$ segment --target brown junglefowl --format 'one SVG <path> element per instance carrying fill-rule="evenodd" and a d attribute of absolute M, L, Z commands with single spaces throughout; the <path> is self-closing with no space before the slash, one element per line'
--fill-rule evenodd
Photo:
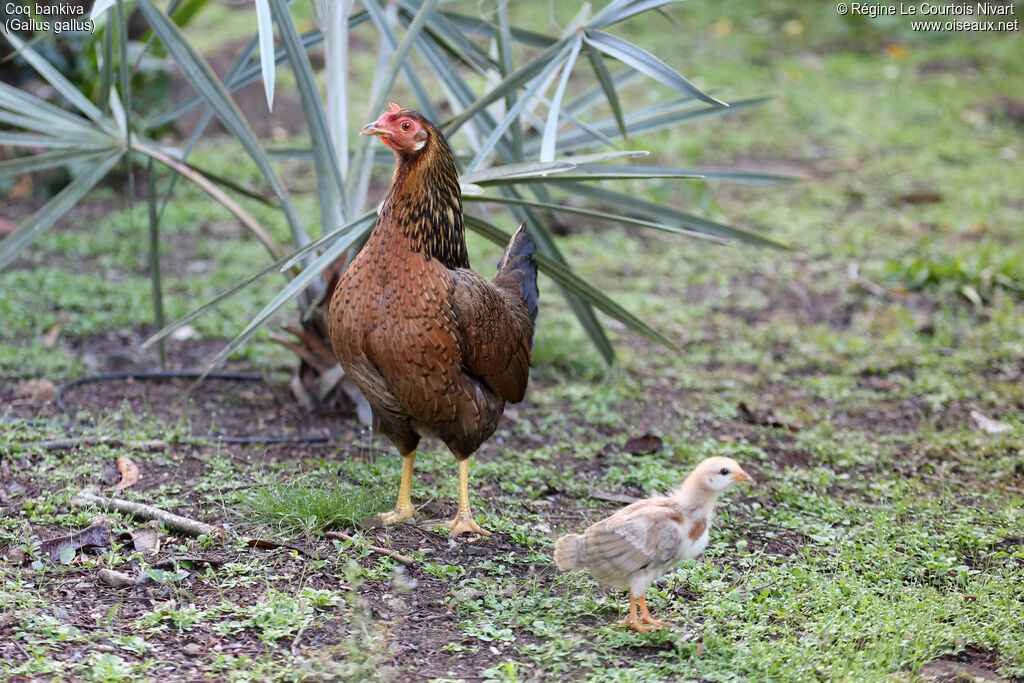
<path fill-rule="evenodd" d="M 553 555 L 558 568 L 563 571 L 586 569 L 600 582 L 629 592 L 630 615 L 622 624 L 642 633 L 660 628 L 665 623 L 651 618 L 644 594 L 654 580 L 680 560 L 693 558 L 707 546 L 713 509 L 718 496 L 738 482 L 752 480 L 733 459 L 722 457 L 712 457 L 703 460 L 675 491 L 668 495 L 640 500 L 586 529 L 583 534 L 568 534 L 557 541 Z"/>
<path fill-rule="evenodd" d="M 506 402 L 521 402 L 527 386 L 538 297 L 534 241 L 522 225 L 513 236 L 490 284 L 469 268 L 460 187 L 453 156 L 441 131 L 417 112 L 391 105 L 391 110 L 363 128 L 360 134 L 377 136 L 396 153 L 396 171 L 370 239 L 339 279 L 329 310 L 330 338 L 339 362 L 372 406 L 375 429 L 389 438 L 404 458 L 396 509 L 381 516 L 385 522 L 397 522 L 416 515 L 410 496 L 414 458 L 421 435 L 442 439 L 458 460 L 459 500 L 457 515 L 448 525 L 454 535 L 470 532 L 489 535 L 472 517 L 468 493 L 468 459 L 496 429 Z"/>

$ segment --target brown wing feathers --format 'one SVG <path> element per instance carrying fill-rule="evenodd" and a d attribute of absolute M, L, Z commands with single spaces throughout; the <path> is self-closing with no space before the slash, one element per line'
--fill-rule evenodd
<path fill-rule="evenodd" d="M 376 413 L 388 413 L 382 431 L 391 436 L 422 431 L 443 438 L 458 456 L 467 456 L 493 433 L 505 402 L 523 400 L 528 379 L 537 295 L 532 238 L 521 228 L 512 239 L 492 285 L 468 268 L 461 200 L 454 162 L 441 132 L 416 113 L 403 110 L 394 115 L 416 117 L 430 133 L 425 148 L 399 156 L 394 180 L 370 240 L 339 280 L 330 313 L 332 343 L 344 369 L 360 387 Z"/>

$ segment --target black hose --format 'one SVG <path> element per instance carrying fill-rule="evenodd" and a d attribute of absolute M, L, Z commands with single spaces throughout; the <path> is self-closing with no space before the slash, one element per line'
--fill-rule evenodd
<path fill-rule="evenodd" d="M 105 373 L 75 378 L 62 383 L 57 388 L 55 399 L 55 405 L 63 413 L 70 416 L 70 412 L 63 400 L 64 393 L 70 389 L 84 384 L 124 379 L 151 380 L 184 378 L 189 379 L 197 379 L 203 376 L 203 372 L 172 370 L 170 371 L 149 371 L 145 372 L 133 371 Z M 262 375 L 255 373 L 210 373 L 204 378 L 240 381 L 263 381 Z"/>

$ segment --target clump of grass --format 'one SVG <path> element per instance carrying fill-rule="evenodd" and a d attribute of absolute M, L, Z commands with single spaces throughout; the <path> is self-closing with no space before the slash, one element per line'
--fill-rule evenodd
<path fill-rule="evenodd" d="M 357 484 L 317 474 L 307 474 L 282 482 L 277 482 L 255 489 L 243 504 L 251 513 L 254 521 L 289 531 L 300 531 L 306 533 L 332 527 L 340 527 L 354 524 L 359 520 L 386 510 L 393 493 L 381 481 L 372 480 Z"/>
<path fill-rule="evenodd" d="M 945 293 L 954 292 L 979 306 L 990 302 L 999 295 L 1005 295 L 1017 300 L 1024 299 L 1024 251 L 990 240 L 986 240 L 975 245 L 952 252 L 947 248 L 925 244 L 918 250 L 899 259 L 891 259 L 885 264 L 889 279 L 897 281 L 910 290 L 934 290 Z"/>

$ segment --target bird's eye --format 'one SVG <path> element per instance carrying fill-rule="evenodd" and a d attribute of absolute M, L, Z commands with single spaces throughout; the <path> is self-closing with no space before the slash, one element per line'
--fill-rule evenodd
<path fill-rule="evenodd" d="M 720 474 L 724 476 L 729 474 L 730 472 L 728 468 L 722 468 L 719 473 Z"/>
<path fill-rule="evenodd" d="M 412 127 L 410 121 L 406 121 L 402 123 L 400 127 L 403 132 L 407 132 L 412 129 L 410 128 Z"/>

